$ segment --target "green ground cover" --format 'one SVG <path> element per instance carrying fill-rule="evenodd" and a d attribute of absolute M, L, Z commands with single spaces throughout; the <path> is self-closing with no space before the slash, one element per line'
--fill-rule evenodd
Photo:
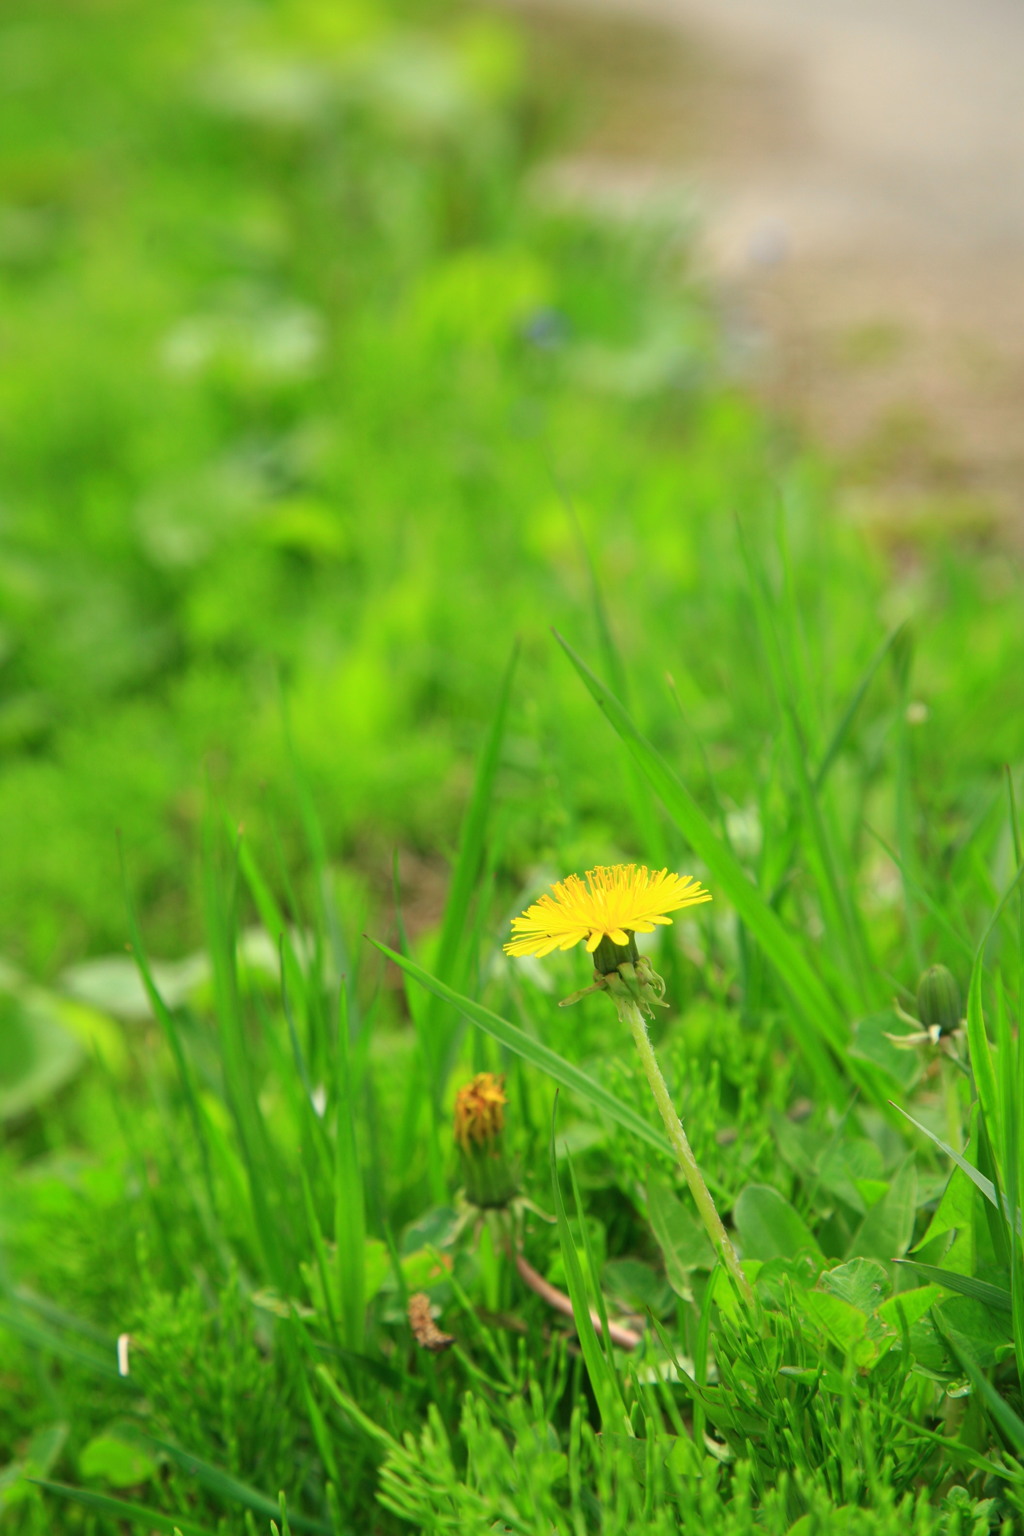
<path fill-rule="evenodd" d="M 1015 563 L 996 546 L 953 547 L 926 527 L 872 542 L 836 515 L 829 471 L 728 385 L 712 314 L 671 231 L 614 229 L 543 198 L 532 173 L 559 116 L 517 35 L 487 12 L 432 5 L 49 3 L 11 4 L 0 21 L 0 668 L 0 1122 L 0 1524 L 17 1532 L 516 1531 L 978 1534 L 1024 1523 L 1018 1017 L 1023 983 L 1018 696 L 1024 628 Z M 755 1283 L 756 1313 L 743 1308 L 698 1228 L 626 1036 L 602 996 L 556 1006 L 590 979 L 582 951 L 513 963 L 500 952 L 512 916 L 562 874 L 626 860 L 698 874 L 715 898 L 662 931 L 651 950 L 672 1004 L 651 1029 L 691 1142 Z M 455 1091 L 480 1070 L 506 1074 L 508 1147 L 528 1206 L 467 1221 L 450 1125 Z M 896 1048 L 922 970 L 940 962 L 958 977 L 966 1023 L 948 1047 Z M 605 1352 L 584 1318 L 588 1304 L 632 1320 L 642 1342 Z M 450 1349 L 417 1347 L 405 1306 L 427 1293 Z M 514 1255 L 574 1302 L 581 1334 L 526 1283 Z M 117 1335 L 130 1335 L 128 1376 L 118 1375 Z"/>

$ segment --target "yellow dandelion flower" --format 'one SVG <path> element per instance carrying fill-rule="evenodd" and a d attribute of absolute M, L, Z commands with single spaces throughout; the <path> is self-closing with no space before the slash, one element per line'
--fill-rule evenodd
<path fill-rule="evenodd" d="M 454 1118 L 454 1136 L 458 1145 L 467 1150 L 473 1142 L 478 1145 L 492 1141 L 502 1132 L 504 1124 L 503 1108 L 508 1102 L 504 1091 L 504 1077 L 485 1072 L 478 1074 L 456 1094 Z"/>
<path fill-rule="evenodd" d="M 652 873 L 646 866 L 627 865 L 599 866 L 587 872 L 585 883 L 575 874 L 552 886 L 553 896 L 544 895 L 512 922 L 513 938 L 503 946 L 507 954 L 545 956 L 557 949 L 564 951 L 585 940 L 588 953 L 593 953 L 604 938 L 619 946 L 628 946 L 631 934 L 652 932 L 656 926 L 672 923 L 666 913 L 712 900 L 711 896 L 694 877 L 677 875 L 665 869 Z"/>

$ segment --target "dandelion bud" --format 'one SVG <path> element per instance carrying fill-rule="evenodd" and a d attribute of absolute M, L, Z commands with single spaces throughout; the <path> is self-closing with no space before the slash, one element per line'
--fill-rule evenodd
<path fill-rule="evenodd" d="M 917 1007 L 919 1020 L 926 1029 L 936 1029 L 939 1036 L 949 1034 L 959 1026 L 961 1018 L 961 998 L 958 984 L 948 968 L 942 965 L 935 965 L 926 970 L 919 979 L 917 990 Z"/>
<path fill-rule="evenodd" d="M 504 1091 L 504 1077 L 485 1072 L 478 1074 L 456 1094 L 454 1117 L 454 1136 L 462 1171 L 466 1198 L 474 1205 L 485 1207 L 506 1206 L 516 1193 L 516 1184 L 507 1163 L 503 1145 L 504 1110 L 507 1100 Z"/>

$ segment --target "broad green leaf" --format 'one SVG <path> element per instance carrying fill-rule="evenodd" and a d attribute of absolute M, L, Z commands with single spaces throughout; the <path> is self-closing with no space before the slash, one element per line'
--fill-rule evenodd
<path fill-rule="evenodd" d="M 868 1319 L 860 1310 L 836 1295 L 818 1290 L 798 1292 L 797 1304 L 844 1354 L 849 1354 L 868 1341 L 867 1336 Z"/>
<path fill-rule="evenodd" d="M 883 1266 L 873 1259 L 858 1257 L 824 1272 L 818 1280 L 819 1288 L 836 1295 L 869 1316 L 874 1316 L 892 1290 L 892 1284 Z"/>
<path fill-rule="evenodd" d="M 777 1257 L 792 1258 L 806 1252 L 817 1260 L 823 1260 L 821 1249 L 803 1219 L 788 1201 L 773 1188 L 757 1184 L 747 1186 L 741 1193 L 732 1212 L 744 1259 L 770 1260 Z"/>
<path fill-rule="evenodd" d="M 917 1201 L 917 1176 L 913 1157 L 908 1157 L 896 1172 L 885 1196 L 869 1210 L 850 1242 L 850 1255 L 887 1260 L 903 1256 L 912 1240 Z"/>
<path fill-rule="evenodd" d="M 977 1197 L 973 1184 L 958 1167 L 954 1167 L 924 1236 L 912 1251 L 918 1252 L 934 1239 L 956 1229 L 968 1228 L 973 1220 L 974 1203 Z"/>
<path fill-rule="evenodd" d="M 942 1331 L 959 1352 L 968 1352 L 974 1361 L 984 1369 L 994 1366 L 1013 1352 L 1012 1327 L 1008 1316 L 972 1297 L 956 1296 L 942 1300 L 932 1311 Z"/>
<path fill-rule="evenodd" d="M 619 1305 L 641 1313 L 648 1310 L 659 1316 L 675 1308 L 672 1289 L 652 1266 L 637 1259 L 623 1258 L 607 1261 L 602 1270 L 603 1285 Z"/>
<path fill-rule="evenodd" d="M 690 1275 L 695 1268 L 710 1270 L 715 1262 L 715 1255 L 704 1228 L 677 1198 L 666 1181 L 649 1171 L 647 1180 L 648 1208 L 654 1234 L 664 1257 L 667 1277 L 673 1289 L 686 1300 L 691 1297 Z"/>
<path fill-rule="evenodd" d="M 14 1119 L 40 1107 L 75 1076 L 85 1060 L 82 1046 L 59 1018 L 58 1010 L 40 992 L 32 999 L 13 993 L 0 993 L 0 1122 Z"/>
<path fill-rule="evenodd" d="M 819 1278 L 817 1290 L 842 1301 L 857 1310 L 865 1319 L 865 1342 L 855 1349 L 855 1358 L 860 1365 L 869 1365 L 885 1353 L 894 1339 L 878 1316 L 878 1310 L 891 1290 L 891 1283 L 884 1267 L 873 1259 L 856 1258 L 823 1273 Z"/>
<path fill-rule="evenodd" d="M 59 977 L 60 986 L 78 1001 L 129 1022 L 146 1021 L 154 1016 L 145 985 L 134 960 L 122 953 L 88 959 L 64 970 Z M 211 968 L 209 958 L 202 950 L 175 962 L 150 962 L 153 979 L 169 1008 L 179 1007 L 200 987 L 209 982 Z"/>
<path fill-rule="evenodd" d="M 825 1131 L 806 1123 L 796 1123 L 777 1110 L 771 1110 L 771 1124 L 781 1157 L 805 1182 L 813 1182 L 819 1178 L 823 1158 L 833 1138 Z"/>
<path fill-rule="evenodd" d="M 834 1138 L 818 1164 L 817 1177 L 821 1186 L 838 1197 L 862 1216 L 870 1203 L 865 1197 L 865 1188 L 871 1190 L 882 1177 L 885 1168 L 881 1152 L 875 1143 L 863 1137 L 849 1136 L 838 1140 Z M 882 1191 L 889 1186 L 883 1182 Z"/>
<path fill-rule="evenodd" d="M 158 1467 L 157 1459 L 135 1435 L 119 1431 L 117 1425 L 112 1427 L 90 1440 L 78 1455 L 78 1474 L 89 1481 L 98 1480 L 116 1488 L 127 1488 L 147 1482 L 156 1474 Z"/>
<path fill-rule="evenodd" d="M 893 1011 L 887 1010 L 862 1017 L 853 1022 L 851 1054 L 868 1061 L 880 1068 L 904 1090 L 912 1088 L 921 1075 L 922 1066 L 919 1050 L 902 1048 L 889 1039 L 890 1035 L 905 1035 L 912 1032 Z"/>
<path fill-rule="evenodd" d="M 909 1329 L 920 1320 L 941 1297 L 941 1292 L 938 1286 L 929 1284 L 909 1291 L 900 1292 L 882 1303 L 878 1309 L 878 1317 L 887 1325 L 899 1331 L 905 1326 Z"/>
<path fill-rule="evenodd" d="M 432 976 L 411 960 L 371 937 L 368 941 L 427 990 L 442 998 L 473 1023 L 525 1060 L 614 1120 L 649 1145 L 674 1160 L 674 1153 L 667 1139 L 639 1115 L 602 1085 L 551 1049 L 484 1007 L 462 996 Z"/>

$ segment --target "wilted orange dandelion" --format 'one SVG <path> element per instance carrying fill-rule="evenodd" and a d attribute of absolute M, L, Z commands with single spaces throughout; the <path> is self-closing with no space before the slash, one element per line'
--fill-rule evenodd
<path fill-rule="evenodd" d="M 507 1100 L 504 1090 L 504 1077 L 485 1072 L 477 1074 L 471 1082 L 459 1090 L 456 1096 L 454 1118 L 454 1134 L 457 1144 L 463 1148 L 493 1142 L 503 1130 L 504 1120 L 503 1110 Z"/>

